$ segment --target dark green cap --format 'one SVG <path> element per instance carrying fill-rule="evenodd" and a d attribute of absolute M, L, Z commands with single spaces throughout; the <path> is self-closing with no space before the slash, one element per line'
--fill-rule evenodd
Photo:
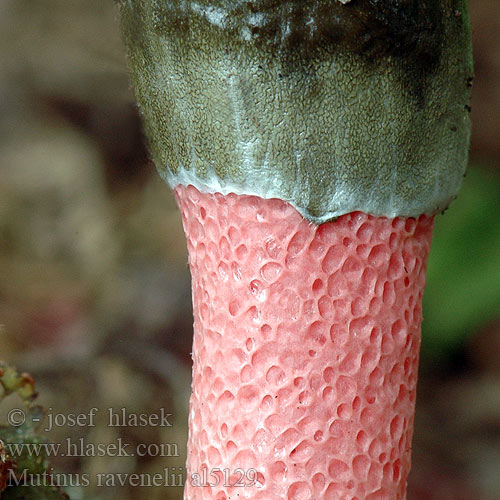
<path fill-rule="evenodd" d="M 121 0 L 122 25 L 129 56 L 130 71 L 156 165 L 170 185 L 192 184 L 204 191 L 232 192 L 288 200 L 309 220 L 320 223 L 354 210 L 385 216 L 415 216 L 443 211 L 457 194 L 466 168 L 470 132 L 469 103 L 472 78 L 471 40 L 466 0 L 168 0 Z"/>

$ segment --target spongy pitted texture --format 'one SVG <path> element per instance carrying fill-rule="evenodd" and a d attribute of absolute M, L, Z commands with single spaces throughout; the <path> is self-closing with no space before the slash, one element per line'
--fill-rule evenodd
<path fill-rule="evenodd" d="M 279 200 L 267 200 L 252 196 L 205 194 L 190 186 L 175 188 L 188 243 L 194 303 L 193 390 L 190 403 L 190 434 L 188 446 L 188 473 L 184 499 L 189 500 L 259 499 L 264 500 L 404 500 L 409 469 L 420 339 L 421 301 L 425 280 L 425 268 L 432 232 L 432 218 L 406 219 L 376 218 L 357 211 L 320 226 L 307 222 L 291 205 Z"/>

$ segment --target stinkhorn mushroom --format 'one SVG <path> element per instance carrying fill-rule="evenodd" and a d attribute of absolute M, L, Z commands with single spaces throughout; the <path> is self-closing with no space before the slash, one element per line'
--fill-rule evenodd
<path fill-rule="evenodd" d="M 466 168 L 469 133 L 469 103 L 472 63 L 466 0 L 121 0 L 122 23 L 134 86 L 157 167 L 175 191 L 186 232 L 192 278 L 194 314 L 193 379 L 190 407 L 186 500 L 277 500 L 404 500 L 409 469 L 420 339 L 421 303 L 434 214 L 443 211 L 456 195 Z"/>

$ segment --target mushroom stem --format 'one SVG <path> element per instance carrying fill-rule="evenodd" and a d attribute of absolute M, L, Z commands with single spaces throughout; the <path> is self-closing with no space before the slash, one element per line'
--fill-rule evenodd
<path fill-rule="evenodd" d="M 245 195 L 202 193 L 192 186 L 175 188 L 188 244 L 194 304 L 193 387 L 190 409 L 186 500 L 217 499 L 305 500 L 309 499 L 404 500 L 410 461 L 420 339 L 421 302 L 425 281 L 425 269 L 432 233 L 433 217 L 387 218 L 353 212 L 319 226 L 304 219 L 294 207 L 284 201 Z"/>
<path fill-rule="evenodd" d="M 421 303 L 434 214 L 443 211 L 456 196 L 466 168 L 470 132 L 469 105 L 472 59 L 467 0 L 351 1 L 121 0 L 122 26 L 127 45 L 131 74 L 155 162 L 162 176 L 175 189 L 188 241 L 195 317 L 194 362 L 186 500 L 310 500 L 403 500 L 409 467 L 420 335 Z"/>

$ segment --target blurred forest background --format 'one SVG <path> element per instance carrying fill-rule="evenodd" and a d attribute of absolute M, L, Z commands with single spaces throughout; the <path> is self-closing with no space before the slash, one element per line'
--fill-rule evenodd
<path fill-rule="evenodd" d="M 184 467 L 192 324 L 189 273 L 180 217 L 168 187 L 161 181 L 150 161 L 127 74 L 115 3 L 109 0 L 0 0 L 0 358 L 35 376 L 40 402 L 52 413 L 84 413 L 94 406 L 100 409 L 95 428 L 61 426 L 45 434 L 53 443 L 82 437 L 94 443 L 113 443 L 120 437 L 131 443 L 177 443 L 180 457 L 56 457 L 51 461 L 57 473 L 135 472 L 152 473 Z M 473 129 L 471 163 L 461 194 L 444 216 L 437 217 L 424 304 L 423 349 L 412 469 L 407 500 L 499 500 L 500 492 L 500 0 L 471 0 L 476 72 L 472 105 Z M 168 500 L 181 498 L 181 488 L 101 488 L 94 486 L 67 489 L 72 499 Z M 107 427 L 108 407 L 152 414 L 162 407 L 174 414 L 173 427 Z M 9 408 L 20 403 L 11 400 L 0 407 L 3 421 Z"/>

